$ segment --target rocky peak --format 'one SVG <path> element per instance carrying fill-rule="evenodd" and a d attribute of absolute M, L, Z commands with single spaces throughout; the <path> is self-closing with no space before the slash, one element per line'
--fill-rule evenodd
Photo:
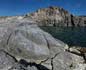
<path fill-rule="evenodd" d="M 63 25 L 64 26 L 63 22 L 64 23 L 65 20 L 66 22 L 66 17 L 70 17 L 70 13 L 67 12 L 69 11 L 67 11 L 62 8 L 51 6 L 47 8 L 44 8 L 40 9 L 33 13 L 29 14 L 26 15 L 32 18 L 32 19 L 39 23 L 38 25 L 49 26 L 62 26 Z M 67 18 L 68 22 L 69 21 L 71 20 Z M 59 24 L 60 23 L 62 24 Z M 67 25 L 66 24 L 66 26 L 67 26 Z"/>
<path fill-rule="evenodd" d="M 39 26 L 69 26 L 67 27 L 74 26 L 72 27 L 77 26 L 86 26 L 86 17 L 75 16 L 69 13 L 69 12 L 62 8 L 53 6 L 49 6 L 48 8 L 42 8 L 33 13 L 26 14 L 26 19 L 29 15 L 29 17 L 35 21 L 36 21 Z"/>
<path fill-rule="evenodd" d="M 66 14 L 69 12 L 67 11 L 62 8 L 53 6 L 49 6 L 48 8 L 42 8 L 38 10 L 34 13 L 29 14 L 29 15 L 34 16 L 33 14 L 37 13 L 37 14 L 43 13 L 43 12 L 47 14 L 45 15 L 51 16 L 52 15 L 61 14 L 61 12 L 64 12 Z M 42 15 L 43 14 L 41 14 L 41 15 Z"/>
<path fill-rule="evenodd" d="M 13 23 L 14 21 L 18 22 L 23 21 L 29 22 L 27 21 L 31 20 L 33 21 L 36 22 L 37 25 L 42 26 L 65 26 L 69 27 L 73 26 L 71 27 L 82 26 L 86 26 L 86 16 L 75 16 L 69 13 L 69 12 L 62 8 L 53 6 L 49 6 L 48 8 L 42 8 L 38 10 L 35 12 L 26 14 L 25 16 L 10 16 L 0 17 L 0 23 L 3 23 L 1 22 L 6 23 Z"/>

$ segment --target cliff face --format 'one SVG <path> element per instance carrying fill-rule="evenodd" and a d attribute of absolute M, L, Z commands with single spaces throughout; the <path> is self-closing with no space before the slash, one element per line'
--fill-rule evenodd
<path fill-rule="evenodd" d="M 53 6 L 46 8 L 43 9 L 39 9 L 39 10 L 35 12 L 30 14 L 26 14 L 26 18 L 28 16 L 32 18 L 32 19 L 38 23 L 38 25 L 43 26 L 86 26 L 86 17 L 81 16 L 83 17 L 75 16 L 74 16 L 67 11 L 62 8 L 56 7 L 51 7 Z"/>

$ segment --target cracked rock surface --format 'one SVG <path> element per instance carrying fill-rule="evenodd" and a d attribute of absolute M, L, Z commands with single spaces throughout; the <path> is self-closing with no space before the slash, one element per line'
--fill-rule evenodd
<path fill-rule="evenodd" d="M 17 62 L 17 60 L 13 57 L 7 53 L 2 50 L 0 50 L 0 70 L 7 70 Z"/>
<path fill-rule="evenodd" d="M 82 62 L 84 62 L 84 61 L 83 57 L 72 53 L 67 51 L 65 51 L 65 47 L 68 47 L 67 44 L 66 44 L 61 41 L 57 39 L 57 40 L 51 36 L 51 35 L 46 32 L 45 32 L 42 30 L 36 25 L 29 25 L 29 23 L 22 23 L 18 25 L 15 25 L 12 29 L 12 26 L 10 29 L 10 26 L 4 34 L 1 40 L 0 45 L 0 70 L 86 70 L 86 64 Z"/>

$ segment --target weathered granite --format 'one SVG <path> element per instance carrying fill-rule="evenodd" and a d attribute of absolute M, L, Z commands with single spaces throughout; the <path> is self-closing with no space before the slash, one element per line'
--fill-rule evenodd
<path fill-rule="evenodd" d="M 15 57 L 12 56 L 6 52 L 2 50 L 0 50 L 0 70 L 7 70 L 13 66 L 17 61 L 15 58 Z"/>
<path fill-rule="evenodd" d="M 7 54 L 5 58 L 6 60 L 0 60 L 0 62 L 3 62 L 0 65 L 0 70 L 32 70 L 30 69 L 35 70 L 82 70 L 80 69 L 84 70 L 86 69 L 85 64 L 82 62 L 84 62 L 84 58 L 83 57 L 76 54 L 72 53 L 68 51 L 65 50 L 68 50 L 64 47 L 68 47 L 67 44 L 63 43 L 64 42 L 57 40 L 59 39 L 55 39 L 49 34 L 40 29 L 37 25 L 21 24 L 18 25 L 14 27 L 15 28 L 9 30 L 9 28 L 3 37 L 1 41 L 0 48 L 1 49 L 4 51 L 6 51 L 2 54 L 0 53 L 1 54 L 0 58 L 4 59 L 3 55 Z M 3 66 L 3 63 L 6 62 L 5 66 Z M 36 60 L 32 62 L 31 61 L 32 59 Z M 20 59 L 20 62 L 19 59 L 17 57 L 21 58 Z M 10 58 L 7 57 L 7 55 L 10 57 Z M 41 52 L 42 51 L 44 52 Z M 9 62 L 8 60 L 9 59 Z M 24 60 L 21 60 L 22 59 Z M 2 68 L 3 67 L 5 68 Z"/>
<path fill-rule="evenodd" d="M 16 20 L 6 23 L 7 21 L 4 23 L 4 22 L 0 24 L 0 27 L 2 27 L 0 31 L 0 50 L 1 48 L 0 53 L 0 70 L 32 70 L 30 69 L 35 70 L 86 70 L 86 63 L 84 63 L 84 59 L 83 56 L 79 55 L 76 54 L 69 51 L 67 51 L 68 45 L 59 40 L 52 37 L 49 33 L 45 32 L 42 30 L 36 25 L 33 24 L 35 24 L 34 21 L 31 21 L 27 19 L 22 19 L 24 20 L 19 19 L 21 20 Z M 76 51 L 80 53 L 82 53 L 77 49 L 75 49 L 75 53 Z M 23 61 L 20 60 L 24 59 L 23 60 Z"/>
<path fill-rule="evenodd" d="M 11 55 L 15 57 L 17 60 L 24 59 L 28 61 L 29 62 L 35 62 L 39 64 L 40 63 L 48 59 L 52 59 L 53 56 L 54 58 L 54 56 L 62 51 L 64 51 L 64 47 L 68 45 L 59 40 L 57 40 L 51 36 L 51 35 L 46 32 L 45 32 L 42 30 L 36 25 L 29 25 L 28 23 L 24 24 L 26 23 L 22 23 L 18 25 L 17 25 L 12 28 L 13 27 L 9 28 L 8 27 L 7 33 L 6 31 L 2 38 L 0 45 L 0 49 L 1 49 L 7 52 Z M 52 64 L 50 63 L 49 63 L 50 65 L 49 66 Z M 53 67 L 48 67 L 51 68 Z"/>

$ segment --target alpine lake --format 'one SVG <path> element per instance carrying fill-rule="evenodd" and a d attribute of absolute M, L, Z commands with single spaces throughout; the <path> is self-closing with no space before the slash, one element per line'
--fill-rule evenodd
<path fill-rule="evenodd" d="M 46 26 L 41 26 L 40 28 L 49 33 L 55 38 L 60 40 L 66 43 L 70 46 L 77 46 L 86 47 L 86 27 L 60 27 Z"/>

